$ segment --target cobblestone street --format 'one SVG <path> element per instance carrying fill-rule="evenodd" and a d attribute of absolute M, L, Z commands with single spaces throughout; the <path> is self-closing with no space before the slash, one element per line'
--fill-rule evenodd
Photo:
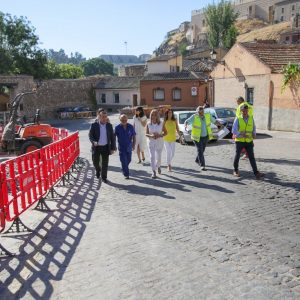
<path fill-rule="evenodd" d="M 1 235 L 1 244 L 19 255 L 1 260 L 0 299 L 201 299 L 300 299 L 300 162 L 299 158 L 300 134 L 279 132 L 261 132 L 255 142 L 255 154 L 259 170 L 266 174 L 265 179 L 260 181 L 255 180 L 248 160 L 240 160 L 241 178 L 236 178 L 231 174 L 235 147 L 229 139 L 209 144 L 206 150 L 207 171 L 201 171 L 195 163 L 195 149 L 193 145 L 184 146 L 176 144 L 173 172 L 167 172 L 164 152 L 162 174 L 156 179 L 152 179 L 148 152 L 145 165 L 138 164 L 135 152 L 131 166 L 131 179 L 125 180 L 121 172 L 118 153 L 111 156 L 107 184 L 101 183 L 96 179 L 90 156 L 90 146 L 87 135 L 90 121 L 75 120 L 60 125 L 72 130 L 80 129 L 82 169 L 72 186 L 57 188 L 65 196 L 47 201 L 52 211 L 48 212 L 35 211 L 21 219 L 30 227 L 36 229 L 33 233 L 11 236 Z M 112 123 L 117 122 L 113 115 Z"/>

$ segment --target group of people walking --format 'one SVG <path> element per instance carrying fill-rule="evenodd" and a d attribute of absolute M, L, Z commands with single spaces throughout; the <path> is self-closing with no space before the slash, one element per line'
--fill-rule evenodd
<path fill-rule="evenodd" d="M 152 173 L 151 178 L 157 178 L 157 173 L 161 174 L 161 163 L 163 147 L 166 151 L 167 170 L 172 172 L 172 161 L 175 155 L 176 133 L 179 133 L 179 126 L 172 109 L 169 109 L 165 112 L 163 121 L 161 120 L 159 111 L 155 109 L 151 110 L 149 122 L 142 107 L 138 107 L 133 118 L 133 125 L 129 124 L 127 115 L 124 114 L 120 115 L 120 124 L 117 125 L 114 130 L 107 116 L 107 112 L 103 109 L 98 109 L 97 118 L 90 128 L 89 133 L 89 138 L 92 144 L 92 158 L 96 173 L 97 178 L 101 177 L 103 182 L 107 182 L 107 175 L 109 156 L 117 150 L 116 141 L 117 138 L 120 161 L 123 174 L 125 179 L 129 179 L 130 173 L 129 168 L 132 158 L 132 152 L 136 149 L 138 163 L 143 163 L 145 160 L 145 152 L 147 147 L 148 149 Z M 249 158 L 255 176 L 258 180 L 264 175 L 257 170 L 253 149 L 253 140 L 256 135 L 256 129 L 253 117 L 253 107 L 239 96 L 236 118 L 233 125 L 232 135 L 235 140 L 236 148 L 236 152 L 234 160 L 234 170 L 233 175 L 240 176 L 239 169 L 239 161 L 242 150 L 246 152 Z M 221 126 L 209 113 L 205 113 L 203 106 L 199 106 L 196 110 L 195 114 L 185 121 L 185 127 L 192 126 L 191 137 L 197 149 L 197 154 L 195 162 L 200 165 L 202 171 L 207 171 L 206 167 L 204 155 L 207 143 L 212 137 L 211 123 Z"/>
<path fill-rule="evenodd" d="M 160 117 L 159 111 L 155 109 L 151 111 L 149 122 L 142 107 L 138 107 L 133 118 L 133 126 L 128 121 L 128 117 L 124 114 L 120 115 L 120 124 L 117 125 L 114 130 L 107 117 L 107 112 L 103 109 L 98 109 L 97 118 L 90 128 L 89 133 L 89 138 L 92 144 L 92 158 L 96 173 L 97 178 L 101 177 L 103 182 L 107 182 L 107 174 L 109 155 L 113 154 L 118 148 L 122 170 L 125 179 L 129 179 L 129 165 L 132 159 L 132 153 L 135 149 L 138 159 L 138 163 L 143 163 L 145 160 L 145 154 L 146 148 L 148 148 L 152 173 L 151 178 L 157 178 L 157 173 L 161 175 L 161 161 L 163 148 L 165 147 L 166 151 L 168 171 L 172 171 L 172 160 L 175 154 L 176 132 L 179 133 L 179 129 L 178 124 L 171 109 L 166 111 L 163 122 Z M 119 143 L 117 148 L 116 141 Z"/>

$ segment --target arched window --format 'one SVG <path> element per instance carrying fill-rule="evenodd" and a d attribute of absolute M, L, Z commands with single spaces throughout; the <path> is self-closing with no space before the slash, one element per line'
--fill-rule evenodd
<path fill-rule="evenodd" d="M 176 87 L 172 89 L 172 97 L 173 101 L 180 101 L 181 99 L 181 89 L 177 87 Z"/>

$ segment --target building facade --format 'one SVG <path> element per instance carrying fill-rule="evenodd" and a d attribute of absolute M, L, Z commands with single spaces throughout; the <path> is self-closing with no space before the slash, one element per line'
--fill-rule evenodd
<path fill-rule="evenodd" d="M 188 109 L 195 108 L 200 105 L 203 105 L 204 101 L 209 98 L 208 77 L 191 72 L 184 71 L 182 72 L 172 73 L 150 74 L 141 79 L 140 84 L 141 103 L 144 105 L 153 106 L 166 105 L 170 105 L 174 108 L 183 108 Z"/>
<path fill-rule="evenodd" d="M 287 0 L 285 1 L 276 1 L 274 13 L 274 18 L 275 22 L 292 21 L 292 19 L 298 17 L 300 14 L 300 1 L 298 0 Z"/>
<path fill-rule="evenodd" d="M 97 106 L 105 108 L 109 110 L 115 111 L 120 108 L 128 106 L 133 106 L 140 105 L 140 90 L 139 85 L 140 77 L 107 77 L 99 80 L 95 86 L 95 91 Z"/>
<path fill-rule="evenodd" d="M 214 81 L 214 98 L 215 106 L 219 106 L 236 107 L 236 97 L 241 96 L 253 104 L 256 124 L 259 129 L 279 130 L 300 132 L 300 95 L 299 86 L 295 85 L 287 87 L 283 92 L 281 88 L 283 77 L 282 68 L 289 63 L 300 63 L 300 45 L 261 44 L 259 43 L 236 43 L 224 57 L 224 64 L 218 64 L 211 74 Z"/>

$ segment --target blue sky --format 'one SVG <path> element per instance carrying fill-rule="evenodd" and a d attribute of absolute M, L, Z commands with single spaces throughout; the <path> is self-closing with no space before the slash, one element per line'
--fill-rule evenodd
<path fill-rule="evenodd" d="M 31 23 L 40 39 L 40 48 L 58 50 L 62 48 L 68 55 L 77 51 L 87 58 L 97 57 L 102 54 L 126 54 L 127 47 L 127 55 L 138 55 L 146 53 L 150 54 L 159 46 L 167 32 L 178 27 L 181 22 L 191 20 L 191 11 L 205 6 L 213 1 L 205 0 L 154 0 L 150 1 L 138 0 L 113 0 L 109 1 L 99 0 L 31 0 L 0 0 L 0 11 L 16 16 L 26 16 Z"/>

